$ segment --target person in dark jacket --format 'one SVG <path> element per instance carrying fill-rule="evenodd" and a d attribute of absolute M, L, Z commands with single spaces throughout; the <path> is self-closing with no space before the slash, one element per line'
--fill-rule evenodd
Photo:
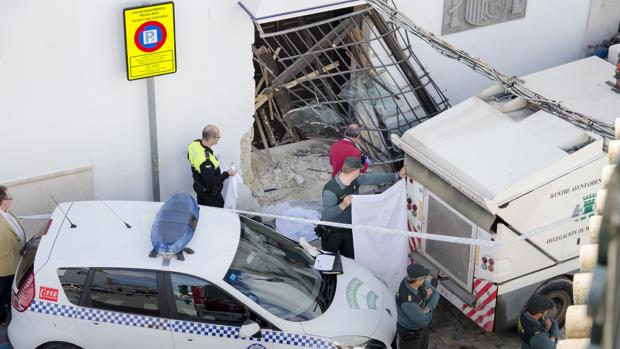
<path fill-rule="evenodd" d="M 221 193 L 223 187 L 223 183 L 229 176 L 233 176 L 237 173 L 231 168 L 226 172 L 222 173 L 220 167 L 220 163 L 214 153 L 212 148 L 217 144 L 220 138 L 220 133 L 218 128 L 213 125 L 207 125 L 202 132 L 202 139 L 194 140 L 188 147 L 188 156 L 194 181 L 193 187 L 197 195 L 197 201 L 199 205 L 203 205 L 222 208 L 224 205 L 224 200 Z"/>
<path fill-rule="evenodd" d="M 386 183 L 397 180 L 404 177 L 406 173 L 403 167 L 399 173 L 366 174 L 360 175 L 360 171 L 363 167 L 360 158 L 354 157 L 348 157 L 345 161 L 341 172 L 324 185 L 322 196 L 322 201 L 323 205 L 322 220 L 327 221 L 340 223 L 351 224 L 351 209 L 352 195 L 358 194 L 360 185 L 373 185 Z M 333 253 L 340 252 L 344 257 L 354 258 L 353 238 L 351 229 L 329 227 L 324 230 L 321 234 L 321 241 L 323 249 Z"/>
<path fill-rule="evenodd" d="M 429 341 L 428 336 L 428 326 L 432 319 L 433 312 L 436 308 L 439 300 L 439 294 L 435 288 L 431 285 L 430 273 L 428 269 L 418 264 L 410 264 L 407 269 L 407 274 L 401 283 L 396 296 L 397 314 L 397 341 L 398 349 L 424 349 L 428 348 Z"/>
<path fill-rule="evenodd" d="M 522 345 L 522 349 L 552 349 L 556 348 L 560 333 L 559 326 L 555 320 L 547 319 L 545 317 L 548 311 L 554 307 L 554 303 L 545 297 L 535 293 L 528 301 L 525 308 L 521 314 L 517 324 L 518 334 L 521 340 Z"/>

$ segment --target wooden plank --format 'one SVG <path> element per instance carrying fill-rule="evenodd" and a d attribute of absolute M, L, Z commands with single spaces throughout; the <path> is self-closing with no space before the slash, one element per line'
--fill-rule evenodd
<path fill-rule="evenodd" d="M 344 19 L 333 29 L 322 37 L 316 44 L 311 47 L 301 56 L 274 79 L 273 84 L 275 86 L 282 85 L 285 81 L 289 81 L 302 71 L 309 65 L 319 61 L 318 57 L 323 54 L 323 50 L 328 49 L 345 37 L 345 34 L 360 24 L 362 18 L 356 17 Z"/>
<path fill-rule="evenodd" d="M 265 135 L 259 116 L 255 114 L 255 116 L 254 118 L 264 147 L 267 149 L 269 148 L 269 144 Z"/>
<path fill-rule="evenodd" d="M 294 87 L 300 83 L 310 79 L 316 78 L 318 76 L 322 73 L 327 73 L 335 68 L 339 67 L 339 62 L 335 62 L 330 64 L 324 67 L 323 68 L 307 74 L 284 85 L 288 89 Z M 257 110 L 265 103 L 269 100 L 269 94 L 265 93 L 267 94 L 262 94 L 256 97 L 255 104 L 255 111 Z"/>
<path fill-rule="evenodd" d="M 274 105 L 273 108 L 275 112 L 274 115 L 276 119 L 285 129 L 293 139 L 296 142 L 300 141 L 300 140 L 295 133 L 283 119 L 280 114 L 276 106 Z M 272 101 L 271 97 L 269 103 L 274 104 L 273 100 Z"/>
<path fill-rule="evenodd" d="M 276 144 L 276 140 L 271 125 L 264 109 L 260 109 L 259 112 L 260 117 L 264 124 L 265 132 L 267 134 L 268 138 L 271 143 L 271 145 L 275 146 Z"/>
<path fill-rule="evenodd" d="M 262 86 L 265 81 L 265 76 L 263 75 L 256 86 L 255 91 L 255 97 L 258 94 Z"/>

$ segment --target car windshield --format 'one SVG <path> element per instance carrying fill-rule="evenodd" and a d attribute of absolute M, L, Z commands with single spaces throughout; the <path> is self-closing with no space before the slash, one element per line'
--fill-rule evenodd
<path fill-rule="evenodd" d="M 298 244 L 263 225 L 241 216 L 240 220 L 241 226 L 240 242 L 235 256 L 230 268 L 224 280 L 249 298 L 274 315 L 289 321 L 304 321 L 313 319 L 321 315 L 329 306 L 335 292 L 335 278 L 322 277 L 320 273 L 313 268 L 314 259 L 301 248 Z"/>

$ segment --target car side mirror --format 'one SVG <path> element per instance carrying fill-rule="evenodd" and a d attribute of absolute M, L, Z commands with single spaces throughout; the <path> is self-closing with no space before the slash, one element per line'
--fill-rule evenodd
<path fill-rule="evenodd" d="M 246 338 L 253 337 L 258 334 L 260 334 L 260 330 L 261 330 L 260 326 L 255 322 L 250 320 L 248 320 L 240 327 L 239 336 L 239 337 Z"/>

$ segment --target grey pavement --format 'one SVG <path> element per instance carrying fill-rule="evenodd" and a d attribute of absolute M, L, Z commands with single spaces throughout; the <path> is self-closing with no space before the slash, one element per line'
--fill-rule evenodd
<path fill-rule="evenodd" d="M 429 349 L 521 349 L 520 343 L 516 333 L 516 329 L 495 333 L 487 333 L 448 302 L 445 299 L 441 298 L 432 320 L 430 330 L 430 342 Z"/>

